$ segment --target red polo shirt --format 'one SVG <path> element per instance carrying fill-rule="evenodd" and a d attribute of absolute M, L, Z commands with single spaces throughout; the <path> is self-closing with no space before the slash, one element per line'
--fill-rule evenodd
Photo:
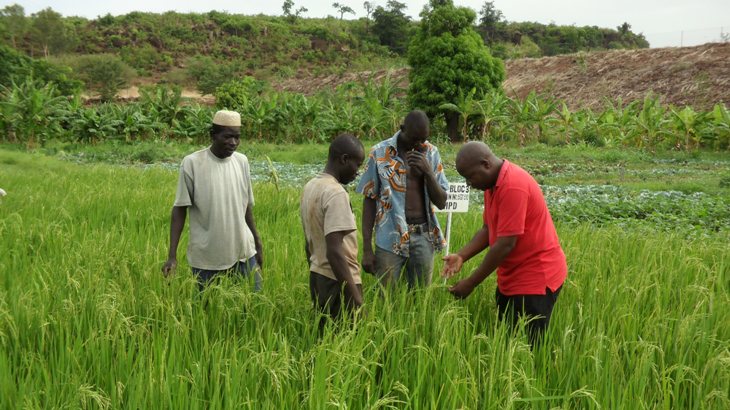
<path fill-rule="evenodd" d="M 547 287 L 554 291 L 562 285 L 567 275 L 567 266 L 565 256 L 561 248 L 553 222 L 539 185 L 525 170 L 516 165 L 504 160 L 494 188 L 484 192 L 485 207 L 483 219 L 489 230 L 489 245 L 493 245 L 498 237 L 517 236 L 516 246 L 497 269 L 497 283 L 500 292 L 505 295 L 544 295 Z"/>

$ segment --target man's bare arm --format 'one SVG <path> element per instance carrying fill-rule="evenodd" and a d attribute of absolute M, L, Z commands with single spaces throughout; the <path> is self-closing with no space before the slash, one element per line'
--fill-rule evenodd
<path fill-rule="evenodd" d="M 177 265 L 177 251 L 180 239 L 185 223 L 187 215 L 187 207 L 177 207 L 173 206 L 171 212 L 170 239 L 168 255 L 168 258 L 162 268 L 162 273 L 166 276 L 173 272 Z"/>

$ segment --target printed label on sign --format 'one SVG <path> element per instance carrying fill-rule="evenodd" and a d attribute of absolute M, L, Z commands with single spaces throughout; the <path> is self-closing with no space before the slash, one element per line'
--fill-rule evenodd
<path fill-rule="evenodd" d="M 444 209 L 436 211 L 445 212 L 468 212 L 470 187 L 468 187 L 466 183 L 450 183 L 447 192 L 447 201 Z"/>

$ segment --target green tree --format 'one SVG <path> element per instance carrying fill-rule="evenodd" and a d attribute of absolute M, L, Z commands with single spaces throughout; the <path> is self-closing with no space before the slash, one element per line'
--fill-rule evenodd
<path fill-rule="evenodd" d="M 39 46 L 43 51 L 44 56 L 47 57 L 52 53 L 58 53 L 64 51 L 67 45 L 67 38 L 66 27 L 60 13 L 56 12 L 49 7 L 38 12 L 32 15 L 32 22 L 31 35 L 34 45 Z"/>
<path fill-rule="evenodd" d="M 409 39 L 410 29 L 410 18 L 404 12 L 406 5 L 395 0 L 388 0 L 386 9 L 379 5 L 373 12 L 373 30 L 377 35 L 381 45 L 384 45 L 394 52 L 402 55 L 406 52 Z"/>
<path fill-rule="evenodd" d="M 496 8 L 493 1 L 486 1 L 483 5 L 480 11 L 479 27 L 481 28 L 486 35 L 487 42 L 493 42 L 498 26 L 504 24 L 504 17 L 502 12 Z"/>
<path fill-rule="evenodd" d="M 294 0 L 285 0 L 282 7 L 284 16 L 288 19 L 293 22 L 304 13 L 305 13 L 309 10 L 305 7 L 301 7 L 295 10 L 294 9 Z"/>
<path fill-rule="evenodd" d="M 365 14 L 366 30 L 368 30 L 369 29 L 370 17 L 375 9 L 375 4 L 369 1 L 365 1 L 363 4 L 363 7 L 365 11 L 366 15 Z"/>
<path fill-rule="evenodd" d="M 464 7 L 456 7 L 451 0 L 439 1 L 432 0 L 430 8 L 421 13 L 422 22 L 408 49 L 408 61 L 411 66 L 409 92 L 409 102 L 412 107 L 423 109 L 431 116 L 444 115 L 450 140 L 455 141 L 459 140 L 459 112 L 440 108 L 446 104 L 455 104 L 466 95 L 471 95 L 473 99 L 481 100 L 492 90 L 500 89 L 505 73 L 502 61 L 491 56 L 481 37 L 475 32 L 472 26 L 476 18 L 475 11 Z"/>
<path fill-rule="evenodd" d="M 0 19 L 7 35 L 10 39 L 12 46 L 17 49 L 18 47 L 18 42 L 23 39 L 28 30 L 29 24 L 25 14 L 24 8 L 20 5 L 16 4 L 5 6 L 0 12 Z"/>
<path fill-rule="evenodd" d="M 340 2 L 336 2 L 331 5 L 340 13 L 340 20 L 342 20 L 345 13 L 346 14 L 347 13 L 355 15 L 355 11 L 350 7 L 344 4 L 338 3 Z"/>
<path fill-rule="evenodd" d="M 72 63 L 73 67 L 80 78 L 85 84 L 88 90 L 98 91 L 101 101 L 112 101 L 118 90 L 127 85 L 130 80 L 134 77 L 135 73 L 133 69 L 125 63 L 117 56 L 109 54 L 99 54 L 97 55 L 88 55 L 79 57 Z"/>

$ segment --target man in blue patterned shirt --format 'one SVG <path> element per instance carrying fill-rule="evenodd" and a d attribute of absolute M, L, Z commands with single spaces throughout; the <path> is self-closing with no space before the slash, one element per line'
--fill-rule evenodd
<path fill-rule="evenodd" d="M 364 195 L 362 223 L 363 237 L 363 271 L 376 274 L 384 286 L 394 286 L 405 268 L 408 287 L 412 288 L 416 285 L 427 286 L 431 281 L 434 252 L 442 249 L 446 245 L 432 205 L 441 209 L 445 206 L 448 186 L 438 149 L 427 141 L 430 131 L 429 119 L 423 111 L 412 111 L 407 115 L 401 128 L 394 136 L 377 144 L 370 152 L 367 165 L 356 190 Z M 375 232 L 375 252 L 372 246 L 373 228 Z"/>

